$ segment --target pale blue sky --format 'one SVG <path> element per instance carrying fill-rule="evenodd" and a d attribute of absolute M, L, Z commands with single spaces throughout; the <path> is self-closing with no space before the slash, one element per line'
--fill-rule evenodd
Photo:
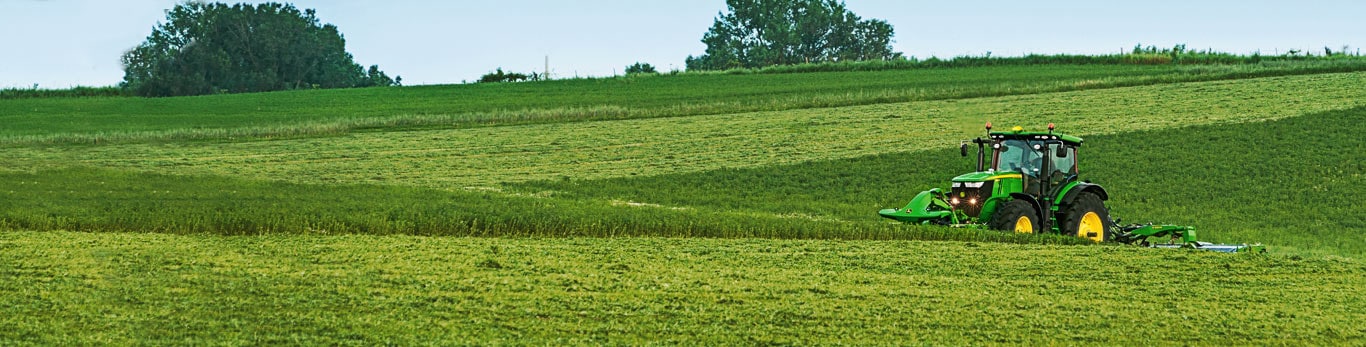
<path fill-rule="evenodd" d="M 389 74 L 403 76 L 406 84 L 442 84 L 473 80 L 497 67 L 520 72 L 541 71 L 547 54 L 555 77 L 613 75 L 635 61 L 648 62 L 662 71 L 682 69 L 685 56 L 701 54 L 705 47 L 699 41 L 719 11 L 725 10 L 725 0 L 687 0 L 677 1 L 621 0 L 549 1 L 534 0 L 422 1 L 303 0 L 290 2 L 301 8 L 316 8 L 322 21 L 337 25 L 347 38 L 347 48 L 361 65 L 379 64 Z M 971 55 L 1017 56 L 1029 53 L 1110 53 L 1128 49 L 1139 43 L 1168 47 L 1182 42 L 1195 49 L 1212 48 L 1229 52 L 1275 54 L 1294 49 L 1322 52 L 1324 45 L 1337 50 L 1348 44 L 1353 52 L 1366 44 L 1366 1 L 1348 0 L 1294 1 L 1247 0 L 1243 1 L 1154 0 L 1134 1 L 939 1 L 846 0 L 847 6 L 861 17 L 886 19 L 896 30 L 894 49 L 915 57 Z M 120 54 L 141 42 L 177 0 L 0 0 L 0 88 L 38 86 L 45 88 L 113 85 L 121 80 Z"/>

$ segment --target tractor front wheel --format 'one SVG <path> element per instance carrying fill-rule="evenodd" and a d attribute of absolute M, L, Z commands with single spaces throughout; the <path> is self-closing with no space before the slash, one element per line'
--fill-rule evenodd
<path fill-rule="evenodd" d="M 1043 233 L 1040 229 L 1040 218 L 1038 214 L 1030 203 L 1024 200 L 1012 200 L 1005 203 L 993 213 L 989 222 L 988 226 L 993 229 L 1005 231 L 1013 231 L 1017 233 Z"/>
<path fill-rule="evenodd" d="M 1089 192 L 1080 193 L 1069 205 L 1063 206 L 1062 223 L 1059 230 L 1065 235 L 1071 235 L 1092 240 L 1096 242 L 1101 242 L 1113 240 L 1108 212 L 1099 196 Z"/>

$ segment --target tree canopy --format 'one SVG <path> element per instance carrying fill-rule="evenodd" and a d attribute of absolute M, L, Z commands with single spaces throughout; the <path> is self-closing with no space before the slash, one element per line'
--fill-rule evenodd
<path fill-rule="evenodd" d="M 893 27 L 885 21 L 876 19 L 864 20 L 847 9 L 842 1 L 830 0 L 727 0 L 728 13 L 719 13 L 713 25 L 701 40 L 708 47 L 702 56 L 687 58 L 686 65 L 689 70 L 721 70 L 735 68 L 754 68 L 772 65 L 840 61 L 879 60 L 898 58 L 901 54 L 892 51 L 891 44 L 894 33 Z"/>
<path fill-rule="evenodd" d="M 121 56 L 125 74 L 122 86 L 138 96 L 172 96 L 269 91 L 310 88 L 334 88 L 394 85 L 398 83 L 374 65 L 367 70 L 353 61 L 352 55 L 346 52 L 344 39 L 336 26 L 330 24 L 322 25 L 311 8 L 302 12 L 290 4 L 264 3 L 259 5 L 185 2 L 168 11 L 166 21 L 157 25 L 145 41 Z"/>

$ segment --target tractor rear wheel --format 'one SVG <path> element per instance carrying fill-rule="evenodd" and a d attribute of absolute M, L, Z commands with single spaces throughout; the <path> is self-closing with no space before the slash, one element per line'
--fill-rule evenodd
<path fill-rule="evenodd" d="M 1097 242 L 1113 241 L 1114 236 L 1112 232 L 1108 212 L 1099 196 L 1089 192 L 1082 192 L 1069 205 L 1063 206 L 1062 223 L 1059 228 L 1064 235 L 1071 235 Z"/>
<path fill-rule="evenodd" d="M 1040 229 L 1040 217 L 1032 205 L 1028 202 L 1024 200 L 1011 200 L 1003 204 L 994 212 L 989 221 L 988 226 L 993 229 L 1005 231 L 1012 231 L 1018 233 L 1043 233 Z"/>

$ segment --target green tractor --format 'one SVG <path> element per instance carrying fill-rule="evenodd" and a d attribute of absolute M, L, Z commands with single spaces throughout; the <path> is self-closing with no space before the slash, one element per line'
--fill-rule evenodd
<path fill-rule="evenodd" d="M 1100 185 L 1079 179 L 1078 148 L 1084 143 L 1080 137 L 1054 133 L 1055 125 L 1049 123 L 1047 132 L 1029 132 L 1018 126 L 1007 132 L 993 132 L 989 121 L 986 125 L 987 137 L 963 141 L 960 146 L 961 156 L 968 156 L 968 141 L 977 145 L 976 171 L 953 178 L 948 192 L 935 188 L 917 194 L 905 207 L 898 209 L 884 209 L 878 212 L 883 217 L 914 224 L 934 224 L 961 227 L 982 227 L 1019 233 L 1061 233 L 1100 242 L 1111 241 L 1157 247 L 1165 247 L 1150 243 L 1147 239 L 1170 237 L 1170 242 L 1164 246 L 1201 248 L 1225 252 L 1266 251 L 1261 245 L 1217 245 L 1196 241 L 1194 227 L 1150 224 L 1119 226 L 1112 220 L 1105 203 L 1109 198 L 1108 192 Z"/>
<path fill-rule="evenodd" d="M 1083 141 L 1079 137 L 1054 133 L 1054 124 L 1049 124 L 1049 132 L 1027 132 L 1018 126 L 1007 132 L 991 132 L 991 124 L 987 123 L 988 138 L 977 138 L 970 141 L 978 146 L 976 171 L 955 177 L 948 192 L 935 188 L 920 193 L 903 209 L 884 209 L 878 213 L 884 217 L 911 223 L 928 223 L 957 226 L 982 225 L 993 229 L 1023 233 L 1059 232 L 1100 242 L 1114 239 L 1110 217 L 1104 203 L 1109 195 L 1103 187 L 1079 179 L 1076 155 Z M 968 140 L 960 146 L 963 157 L 968 155 Z"/>

